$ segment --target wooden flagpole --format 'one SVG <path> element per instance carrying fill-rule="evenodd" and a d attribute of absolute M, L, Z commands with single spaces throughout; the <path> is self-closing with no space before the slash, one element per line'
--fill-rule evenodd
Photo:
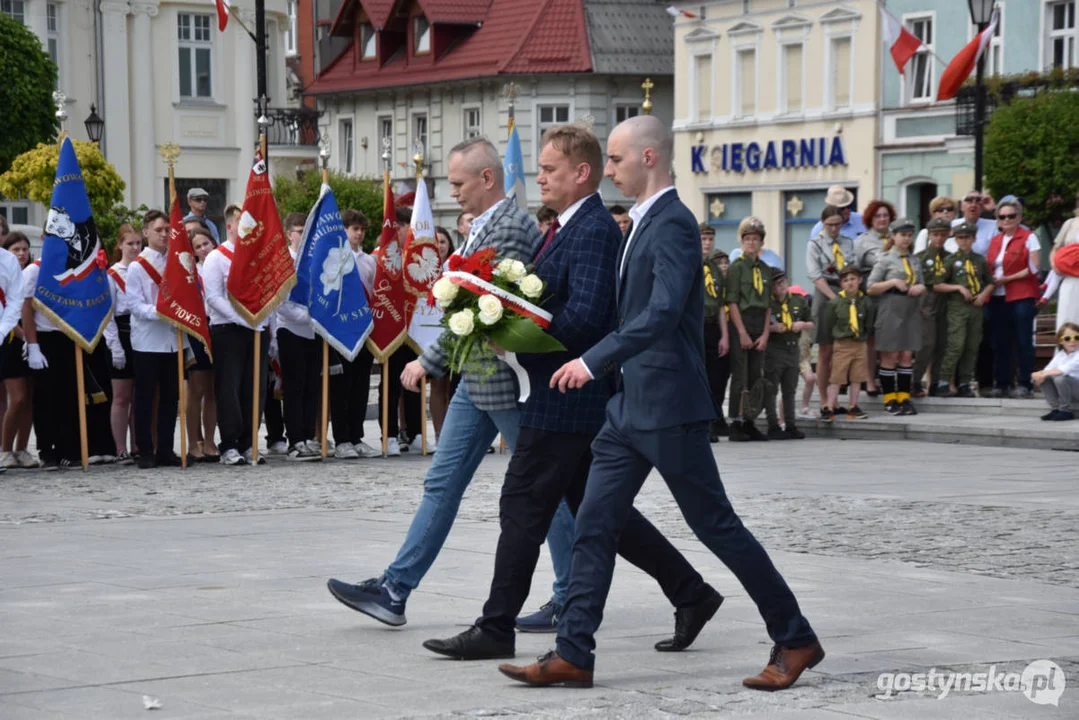
<path fill-rule="evenodd" d="M 328 341 L 323 337 L 322 346 L 321 402 L 321 455 L 324 460 L 328 454 L 329 396 L 329 348 Z M 329 176 L 327 165 L 329 157 L 328 147 L 325 153 L 319 153 L 323 164 L 322 173 L 322 183 L 328 186 Z M 364 401 L 366 405 L 366 397 Z"/>
<path fill-rule="evenodd" d="M 181 330 L 176 328 L 178 368 L 177 372 L 179 407 L 180 423 L 180 456 L 182 469 L 187 470 L 187 441 L 185 392 L 183 371 L 184 367 L 183 334 Z M 179 147 L 172 143 L 168 143 L 161 147 L 160 153 L 168 166 L 170 203 L 179 202 L 175 187 L 174 164 L 179 155 Z"/>
<path fill-rule="evenodd" d="M 88 469 L 89 461 L 85 387 L 85 381 L 83 363 L 83 348 L 75 342 L 75 357 L 77 386 L 81 463 L 84 470 Z"/>
<path fill-rule="evenodd" d="M 261 331 L 254 329 L 253 364 L 252 434 L 252 464 L 257 465 L 259 460 L 258 439 L 260 420 L 260 407 L 261 357 Z M 267 162 L 267 171 L 268 173 L 267 140 L 264 126 L 260 133 L 260 151 L 263 162 Z"/>
<path fill-rule="evenodd" d="M 388 457 L 388 404 L 389 393 L 388 380 L 389 374 L 388 370 L 389 356 L 385 356 L 380 361 L 382 366 L 381 377 L 381 389 L 382 401 L 381 413 L 382 421 L 381 425 L 382 431 L 382 457 Z M 388 144 L 384 141 L 385 151 L 382 156 L 385 162 L 384 177 L 384 187 L 383 206 L 390 190 L 390 165 L 391 157 Z"/>
<path fill-rule="evenodd" d="M 420 430 L 421 440 L 421 455 L 427 456 L 427 385 L 426 376 L 421 378 L 420 387 L 421 419 L 421 426 Z M 414 146 L 415 153 L 413 159 L 415 165 L 416 175 L 416 193 L 418 194 L 419 185 L 424 182 L 423 175 L 424 148 L 422 140 L 416 139 Z"/>

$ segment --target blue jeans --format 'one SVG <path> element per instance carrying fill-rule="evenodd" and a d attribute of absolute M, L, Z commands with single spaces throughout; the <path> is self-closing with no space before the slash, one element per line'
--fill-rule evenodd
<path fill-rule="evenodd" d="M 993 352 L 994 382 L 996 389 L 1008 390 L 1012 383 L 1013 353 L 1018 359 L 1018 384 L 1028 389 L 1033 389 L 1031 377 L 1035 355 L 1033 339 L 1034 329 L 1034 320 L 1037 313 L 1036 300 L 1032 298 L 1008 302 L 1004 297 L 995 296 L 990 299 L 989 308 Z"/>
<path fill-rule="evenodd" d="M 405 599 L 416 588 L 437 557 L 455 520 L 463 494 L 499 431 L 512 451 L 517 441 L 519 425 L 518 409 L 487 411 L 476 408 L 469 397 L 465 384 L 461 383 L 450 401 L 436 453 L 424 480 L 424 493 L 405 540 L 395 560 L 384 572 L 385 579 L 395 594 Z M 569 550 L 572 544 L 572 524 L 567 536 L 563 524 L 558 543 L 550 543 L 553 562 L 563 585 L 568 584 L 570 561 Z"/>
<path fill-rule="evenodd" d="M 574 531 L 574 518 L 566 502 L 562 500 L 554 516 L 546 537 L 556 577 L 552 587 L 552 600 L 560 607 L 565 605 L 570 580 Z"/>

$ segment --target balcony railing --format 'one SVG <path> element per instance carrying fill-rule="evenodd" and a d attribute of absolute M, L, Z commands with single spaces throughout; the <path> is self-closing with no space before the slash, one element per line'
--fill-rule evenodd
<path fill-rule="evenodd" d="M 1014 99 L 1022 97 L 1031 97 L 1043 92 L 1066 89 L 1074 89 L 1079 87 L 1079 74 L 1072 70 L 1066 72 L 1058 70 L 1048 74 L 1032 74 L 1028 77 L 1002 82 L 988 82 L 984 88 L 985 96 L 985 124 L 987 124 L 994 110 L 1000 106 L 1010 104 Z M 960 88 L 956 96 L 956 135 L 975 136 L 976 122 L 977 87 L 973 85 L 966 85 Z"/>
<path fill-rule="evenodd" d="M 304 147 L 317 147 L 320 137 L 318 122 L 322 112 L 307 108 L 270 108 L 267 114 L 270 123 L 267 129 L 267 141 L 269 145 Z"/>

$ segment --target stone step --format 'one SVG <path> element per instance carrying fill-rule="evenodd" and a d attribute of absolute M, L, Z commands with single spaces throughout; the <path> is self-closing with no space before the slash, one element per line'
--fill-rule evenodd
<path fill-rule="evenodd" d="M 984 415 L 1027 417 L 1039 417 L 1050 410 L 1039 393 L 1035 398 L 1026 400 L 1006 398 L 1001 399 L 981 398 L 943 398 L 931 397 L 919 398 L 912 400 L 920 412 L 941 414 Z M 868 412 L 884 412 L 882 397 L 871 398 L 862 393 L 858 403 Z M 845 395 L 840 397 L 840 402 L 844 403 L 847 399 Z"/>

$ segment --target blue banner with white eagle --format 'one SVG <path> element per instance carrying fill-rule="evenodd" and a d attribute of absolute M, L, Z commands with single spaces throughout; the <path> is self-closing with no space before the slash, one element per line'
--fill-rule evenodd
<path fill-rule="evenodd" d="M 92 352 L 112 315 L 112 298 L 106 272 L 108 264 L 92 214 L 81 170 L 70 138 L 64 138 L 60 150 L 50 207 L 45 228 L 38 281 L 32 298 L 35 308 L 46 315 L 63 332 L 87 352 Z"/>
<path fill-rule="evenodd" d="M 308 306 L 314 330 L 349 361 L 354 360 L 373 328 L 373 319 L 358 267 L 345 230 L 333 192 L 328 185 L 323 184 L 319 198 L 308 216 L 296 264 L 297 283 L 288 300 Z"/>

